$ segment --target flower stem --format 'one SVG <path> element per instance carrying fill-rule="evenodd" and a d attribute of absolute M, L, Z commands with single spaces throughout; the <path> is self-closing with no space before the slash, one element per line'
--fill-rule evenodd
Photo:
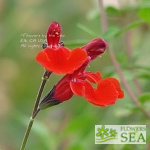
<path fill-rule="evenodd" d="M 33 117 L 36 112 L 38 108 L 39 102 L 44 88 L 46 83 L 52 72 L 46 71 L 45 71 L 42 78 L 42 82 L 40 86 L 40 87 L 36 100 L 33 111 L 32 115 Z"/>
<path fill-rule="evenodd" d="M 29 123 L 25 134 L 24 137 L 20 150 L 24 150 L 25 147 L 30 133 L 34 120 L 31 116 Z"/>
<path fill-rule="evenodd" d="M 50 76 L 52 72 L 46 71 L 45 71 L 42 77 L 42 82 L 39 89 L 36 100 L 33 110 L 32 115 L 29 122 L 27 129 L 24 136 L 20 150 L 24 150 L 29 136 L 33 123 L 35 118 L 39 112 L 40 110 L 38 107 L 41 96 L 46 83 Z"/>

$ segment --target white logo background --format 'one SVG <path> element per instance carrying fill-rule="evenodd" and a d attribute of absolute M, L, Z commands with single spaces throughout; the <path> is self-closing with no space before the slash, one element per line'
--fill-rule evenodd
<path fill-rule="evenodd" d="M 95 144 L 146 144 L 146 125 L 95 125 Z"/>

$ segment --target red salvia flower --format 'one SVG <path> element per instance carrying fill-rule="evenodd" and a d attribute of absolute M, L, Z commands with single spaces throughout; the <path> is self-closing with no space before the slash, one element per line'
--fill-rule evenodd
<path fill-rule="evenodd" d="M 61 33 L 61 29 L 60 25 L 56 22 L 52 22 L 49 27 L 47 33 L 47 41 L 48 45 L 45 49 L 38 53 L 36 57 L 36 61 L 42 65 L 45 69 L 51 72 L 53 72 L 57 74 L 70 73 L 77 69 L 84 63 L 87 58 L 87 52 L 80 48 L 76 48 L 72 50 L 70 50 L 67 48 L 63 46 L 60 45 L 62 44 L 59 44 Z"/>
<path fill-rule="evenodd" d="M 55 105 L 54 100 L 57 104 L 70 99 L 73 95 L 74 94 L 80 96 L 82 96 L 91 103 L 98 106 L 107 106 L 115 103 L 118 98 L 123 98 L 125 93 L 121 90 L 119 81 L 118 80 L 114 78 L 110 78 L 102 79 L 101 74 L 98 72 L 95 73 L 89 72 L 84 71 L 90 62 L 90 61 L 94 59 L 101 54 L 105 52 L 106 46 L 106 42 L 102 39 L 98 38 L 91 41 L 91 42 L 81 48 L 83 49 L 87 52 L 88 56 L 86 60 L 82 65 L 81 67 L 80 67 L 71 74 L 67 74 L 54 86 L 53 90 L 44 97 L 40 104 L 40 108 L 43 109 L 50 106 Z M 96 88 L 93 87 L 92 84 L 97 84 Z"/>
<path fill-rule="evenodd" d="M 85 79 L 88 79 L 89 78 L 91 82 L 97 84 L 97 87 L 95 88 L 93 88 L 91 84 L 88 81 L 79 79 L 75 79 L 70 82 L 70 86 L 73 93 L 79 96 L 82 96 L 91 103 L 98 106 L 105 106 L 110 105 L 115 103 L 118 98 L 122 98 L 124 97 L 124 93 L 123 92 L 120 88 L 120 85 L 117 79 L 113 78 L 107 78 L 103 80 L 102 80 L 99 72 L 95 73 L 95 74 L 91 72 L 84 72 L 83 75 L 88 77 Z"/>

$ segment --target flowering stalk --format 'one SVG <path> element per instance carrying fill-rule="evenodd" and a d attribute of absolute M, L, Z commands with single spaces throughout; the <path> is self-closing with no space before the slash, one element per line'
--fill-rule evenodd
<path fill-rule="evenodd" d="M 44 75 L 43 73 L 42 81 L 39 91 L 37 95 L 36 101 L 34 107 L 32 115 L 30 118 L 30 120 L 26 131 L 24 136 L 20 150 L 24 150 L 25 147 L 30 133 L 34 120 L 36 116 L 40 110 L 41 109 L 38 109 L 39 102 L 44 88 L 46 83 L 50 76 L 52 72 L 46 71 L 45 71 Z"/>
<path fill-rule="evenodd" d="M 108 78 L 102 79 L 101 74 L 98 72 L 94 73 L 85 71 L 86 67 L 88 66 L 90 62 L 105 52 L 107 44 L 103 39 L 99 38 L 94 39 L 90 42 L 82 47 L 71 50 L 65 47 L 60 41 L 61 27 L 57 22 L 52 22 L 49 27 L 47 33 L 47 45 L 43 45 L 43 50 L 38 53 L 36 57 L 36 61 L 43 66 L 46 70 L 43 76 L 43 80 L 40 87 L 35 104 L 32 115 L 29 122 L 20 150 L 24 150 L 35 118 L 40 110 L 59 104 L 70 99 L 74 94 L 78 96 L 83 96 L 86 100 L 94 105 L 103 107 L 108 106 L 114 104 L 116 100 L 124 97 L 124 93 L 121 89 L 120 84 L 118 80 L 114 78 Z M 53 71 L 56 74 L 65 74 L 64 76 L 42 100 L 40 101 L 41 96 L 47 80 L 50 76 Z M 91 85 L 95 83 L 96 88 Z"/>
<path fill-rule="evenodd" d="M 38 92 L 37 96 L 33 110 L 32 115 L 30 118 L 30 120 L 26 131 L 24 136 L 20 150 L 24 150 L 30 133 L 35 117 L 36 117 L 40 110 L 38 107 L 39 107 L 39 102 L 43 91 L 46 83 L 50 76 L 52 72 L 46 70 L 43 75 L 42 78 L 42 82 Z M 60 37 L 61 27 L 56 23 L 52 23 L 49 27 L 47 33 L 47 40 L 48 46 L 53 47 L 55 48 L 58 45 Z M 47 47 L 47 45 L 43 45 L 43 49 Z M 56 34 L 57 36 L 57 37 L 55 36 Z"/>
<path fill-rule="evenodd" d="M 77 48 L 71 51 L 68 48 L 64 47 L 62 42 L 60 42 L 61 28 L 61 26 L 56 22 L 52 22 L 49 27 L 47 33 L 47 44 L 43 45 L 43 51 L 39 52 L 36 58 L 37 62 L 39 62 L 46 70 L 44 74 L 43 73 L 42 81 L 36 100 L 33 110 L 32 115 L 30 118 L 30 120 L 24 137 L 20 150 L 24 150 L 25 147 L 31 130 L 35 117 L 36 117 L 40 110 L 39 103 L 42 93 L 46 83 L 52 72 L 59 74 L 64 73 L 70 73 L 77 69 L 77 68 L 81 66 L 86 59 L 87 57 L 87 53 L 83 50 L 79 48 Z M 51 102 L 52 104 L 51 106 L 61 103 L 55 102 Z M 66 65 L 66 69 L 65 67 Z"/>
<path fill-rule="evenodd" d="M 34 119 L 39 111 L 38 108 L 39 102 L 44 88 L 46 83 L 50 76 L 52 72 L 50 72 L 46 70 L 43 75 L 42 80 L 43 80 L 40 87 L 37 97 L 33 111 L 32 116 L 33 120 Z"/>

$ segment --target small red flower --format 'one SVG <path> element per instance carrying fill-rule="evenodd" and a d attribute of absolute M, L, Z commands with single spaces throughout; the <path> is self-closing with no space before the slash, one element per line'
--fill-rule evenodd
<path fill-rule="evenodd" d="M 106 106 L 114 104 L 118 98 L 123 98 L 125 93 L 121 90 L 119 81 L 118 80 L 114 78 L 110 78 L 102 79 L 101 74 L 98 72 L 95 73 L 89 72 L 84 71 L 90 62 L 90 61 L 94 59 L 105 51 L 106 47 L 106 42 L 99 38 L 93 40 L 88 44 L 82 47 L 82 49 L 83 49 L 87 52 L 88 56 L 86 60 L 82 65 L 81 67 L 80 67 L 71 74 L 68 74 L 63 77 L 55 86 L 53 90 L 41 101 L 40 107 L 41 109 L 45 108 L 45 105 L 47 108 L 47 105 L 51 106 L 52 102 L 54 100 L 58 103 L 60 103 L 64 101 L 69 100 L 73 95 L 74 94 L 78 96 L 82 96 L 91 103 L 98 106 Z M 96 84 L 96 88 L 93 87 L 92 84 Z"/>
<path fill-rule="evenodd" d="M 83 66 L 80 68 L 72 74 L 68 75 L 65 76 L 62 80 L 57 83 L 55 89 L 54 94 L 54 98 L 62 102 L 63 101 L 65 101 L 71 98 L 73 94 L 76 94 L 78 96 L 82 96 L 91 103 L 98 106 L 105 106 L 110 105 L 115 103 L 118 98 L 123 98 L 124 96 L 124 94 L 120 87 L 120 84 L 118 80 L 114 78 L 107 78 L 103 80 L 99 72 L 95 73 L 89 72 L 85 72 L 83 71 L 85 67 Z M 96 84 L 97 86 L 98 87 L 94 88 L 93 87 L 90 83 Z"/>
<path fill-rule="evenodd" d="M 56 22 L 52 22 L 49 27 L 48 31 L 47 32 L 47 39 L 48 45 L 45 49 L 38 53 L 36 57 L 36 61 L 42 65 L 48 71 L 56 73 L 56 74 L 71 73 L 75 70 L 79 68 L 85 61 L 87 59 L 87 55 L 86 51 L 80 48 L 73 49 L 72 51 L 65 47 L 60 45 L 59 43 L 60 39 L 61 29 L 60 25 Z"/>
<path fill-rule="evenodd" d="M 95 74 L 91 72 L 84 72 L 83 75 L 88 77 L 86 79 L 88 79 L 89 78 L 92 83 L 96 82 L 97 86 L 96 88 L 93 88 L 91 84 L 88 81 L 79 79 L 73 79 L 70 83 L 71 91 L 72 89 L 73 93 L 79 96 L 82 96 L 91 103 L 98 106 L 105 106 L 110 105 L 115 103 L 118 98 L 122 98 L 124 97 L 124 93 L 123 92 L 120 88 L 120 85 L 118 80 L 114 78 L 107 78 L 103 80 L 102 80 L 99 72 L 95 73 Z"/>

